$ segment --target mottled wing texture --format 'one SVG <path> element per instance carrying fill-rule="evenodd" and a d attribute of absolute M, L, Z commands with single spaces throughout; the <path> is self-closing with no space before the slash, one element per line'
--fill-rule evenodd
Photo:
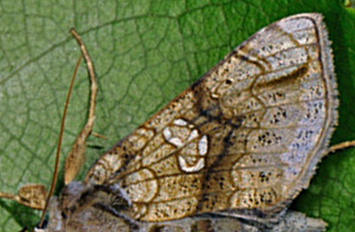
<path fill-rule="evenodd" d="M 155 222 L 172 220 L 208 212 L 218 212 L 226 210 L 244 210 L 253 209 L 265 213 L 277 213 L 303 189 L 307 187 L 317 165 L 326 151 L 329 139 L 337 120 L 337 95 L 335 77 L 333 72 L 331 51 L 325 27 L 319 14 L 312 13 L 292 16 L 281 20 L 262 29 L 239 46 L 216 66 L 131 134 L 120 141 L 97 161 L 87 175 L 86 181 L 101 185 L 119 186 L 126 193 L 131 205 L 128 211 L 129 216 L 139 221 Z"/>
<path fill-rule="evenodd" d="M 50 216 L 51 220 L 48 227 L 44 230 L 36 230 L 36 232 L 60 232 L 64 231 L 69 232 L 100 232 L 104 231 L 111 232 L 117 231 L 122 232 L 227 232 L 259 232 L 258 228 L 252 225 L 244 224 L 236 218 L 222 217 L 215 217 L 217 218 L 206 216 L 192 217 L 188 217 L 179 220 L 159 222 L 132 222 L 116 216 L 105 210 L 101 210 L 101 209 L 92 205 L 84 208 L 86 209 L 76 211 L 63 221 L 61 215 L 60 205 L 57 199 L 52 199 L 51 204 Z"/>

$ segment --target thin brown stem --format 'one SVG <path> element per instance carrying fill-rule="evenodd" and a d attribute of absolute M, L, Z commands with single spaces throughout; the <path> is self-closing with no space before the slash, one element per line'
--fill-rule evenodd
<path fill-rule="evenodd" d="M 65 104 L 61 121 L 60 133 L 59 134 L 59 139 L 56 152 L 56 157 L 53 175 L 52 180 L 52 182 L 49 193 L 48 193 L 45 206 L 43 210 L 42 211 L 41 219 L 40 220 L 39 227 L 42 228 L 46 211 L 48 207 L 49 201 L 51 197 L 53 194 L 54 190 L 57 180 L 59 164 L 60 152 L 63 136 L 64 132 L 65 122 L 67 111 L 73 87 L 74 82 L 77 72 L 79 66 L 81 61 L 81 56 L 80 56 L 76 64 L 75 69 L 73 74 L 65 103 Z"/>
<path fill-rule="evenodd" d="M 92 132 L 92 135 L 96 137 L 101 139 L 105 139 L 106 141 L 107 137 L 106 136 L 99 134 L 95 132 Z"/>
<path fill-rule="evenodd" d="M 2 192 L 0 192 L 0 198 L 10 199 L 11 200 L 15 200 L 16 202 L 16 196 L 14 195 Z"/>
<path fill-rule="evenodd" d="M 329 153 L 333 153 L 339 150 L 344 150 L 342 149 L 350 148 L 355 146 L 355 140 L 351 141 L 348 141 L 344 142 L 334 145 L 329 148 Z"/>

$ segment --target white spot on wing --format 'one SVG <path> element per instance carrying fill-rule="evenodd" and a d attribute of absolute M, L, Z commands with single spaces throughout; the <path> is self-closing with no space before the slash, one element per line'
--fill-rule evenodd
<path fill-rule="evenodd" d="M 171 138 L 169 141 L 170 143 L 178 147 L 180 147 L 184 144 L 182 142 L 179 138 L 173 137 L 175 138 Z"/>
<path fill-rule="evenodd" d="M 175 121 L 174 119 L 174 124 L 178 126 L 186 126 L 187 124 L 187 122 L 185 120 L 181 119 L 176 119 Z"/>
<path fill-rule="evenodd" d="M 188 166 L 185 160 L 182 156 L 178 156 L 179 165 L 182 170 L 186 172 L 196 172 L 200 170 L 204 167 L 204 160 L 203 158 L 199 159 L 199 160 L 196 164 L 192 166 Z"/>
<path fill-rule="evenodd" d="M 170 129 L 169 128 L 165 128 L 163 131 L 163 135 L 166 140 L 169 140 L 170 139 L 172 135 Z"/>
<path fill-rule="evenodd" d="M 208 142 L 207 137 L 205 134 L 199 141 L 198 146 L 199 154 L 201 155 L 205 155 L 207 154 L 208 146 Z"/>
<path fill-rule="evenodd" d="M 189 136 L 188 141 L 190 141 L 198 137 L 199 133 L 198 134 L 198 130 L 194 129 L 196 130 L 193 130 Z"/>

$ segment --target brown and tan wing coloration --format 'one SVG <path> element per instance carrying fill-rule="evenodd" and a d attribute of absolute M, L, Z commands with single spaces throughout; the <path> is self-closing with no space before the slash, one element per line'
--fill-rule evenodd
<path fill-rule="evenodd" d="M 334 126 L 337 121 L 336 83 L 333 71 L 331 50 L 321 15 L 313 13 L 297 15 L 283 19 L 262 29 L 239 46 L 214 68 L 176 98 L 131 134 L 120 141 L 96 162 L 86 177 L 86 181 L 100 185 L 117 185 L 124 190 L 130 202 L 129 216 L 139 221 L 157 222 L 177 219 L 206 212 L 217 212 L 229 209 L 255 209 L 265 213 L 276 213 L 295 197 L 301 189 L 307 187 L 316 167 L 325 151 Z"/>
<path fill-rule="evenodd" d="M 53 197 L 50 202 L 50 222 L 44 230 L 36 228 L 35 232 L 88 232 L 86 231 L 95 232 L 104 231 L 111 232 L 115 231 L 124 232 L 228 232 L 311 232 L 318 232 L 323 231 L 326 225 L 322 220 L 310 218 L 301 213 L 289 211 L 273 222 L 269 221 L 263 221 L 259 224 L 257 221 L 251 222 L 234 217 L 209 214 L 191 216 L 176 220 L 157 222 L 148 222 L 136 221 L 122 215 L 118 217 L 112 204 L 107 205 L 112 198 L 111 193 L 100 191 L 95 193 L 95 198 L 88 199 L 84 202 L 76 201 L 75 206 L 82 204 L 82 206 L 73 210 L 68 214 L 68 205 L 70 209 L 71 202 L 81 195 L 77 193 L 89 188 L 79 182 L 72 182 L 64 188 L 60 199 Z M 97 201 L 99 199 L 104 201 Z"/>

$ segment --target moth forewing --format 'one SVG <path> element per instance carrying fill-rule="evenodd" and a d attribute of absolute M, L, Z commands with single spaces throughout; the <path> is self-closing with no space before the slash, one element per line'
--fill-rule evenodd
<path fill-rule="evenodd" d="M 326 30 L 320 14 L 310 13 L 296 15 L 282 19 L 262 29 L 241 44 L 216 66 L 138 128 L 101 156 L 88 172 L 83 183 L 71 182 L 64 189 L 60 199 L 51 198 L 50 220 L 46 231 L 234 231 L 323 231 L 326 225 L 323 221 L 306 217 L 300 213 L 288 211 L 287 206 L 309 182 L 319 161 L 328 149 L 328 141 L 337 122 L 337 92 L 331 52 Z"/>
<path fill-rule="evenodd" d="M 131 205 L 120 210 L 122 218 L 129 218 L 135 221 L 157 223 L 189 217 L 205 213 L 219 213 L 234 210 L 236 215 L 243 217 L 240 212 L 247 212 L 257 220 L 258 215 L 280 219 L 278 213 L 283 212 L 288 203 L 298 194 L 301 189 L 307 187 L 317 164 L 327 150 L 328 141 L 337 121 L 337 105 L 335 76 L 333 70 L 331 50 L 321 15 L 312 13 L 292 16 L 281 20 L 261 30 L 239 46 L 214 68 L 131 134 L 120 141 L 97 161 L 88 173 L 86 179 L 86 184 L 104 186 L 115 186 L 131 200 Z"/>

